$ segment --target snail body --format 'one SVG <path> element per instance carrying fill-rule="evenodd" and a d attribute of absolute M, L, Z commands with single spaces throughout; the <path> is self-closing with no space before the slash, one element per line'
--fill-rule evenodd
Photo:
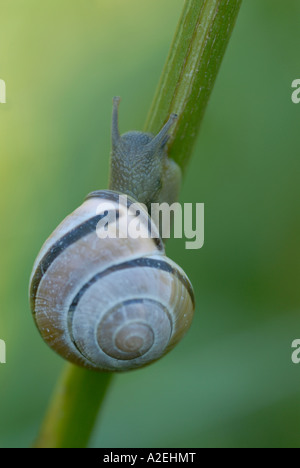
<path fill-rule="evenodd" d="M 78 365 L 95 370 L 112 371 L 124 371 L 144 366 L 158 359 L 172 349 L 190 327 L 194 309 L 194 297 L 191 283 L 182 269 L 166 256 L 164 246 L 157 227 L 145 208 L 150 202 L 150 185 L 140 182 L 134 186 L 131 175 L 127 180 L 119 174 L 119 184 L 117 180 L 116 159 L 112 156 L 111 178 L 115 181 L 109 185 L 114 188 L 118 186 L 121 190 L 109 190 L 95 191 L 88 195 L 82 205 L 66 218 L 45 242 L 35 262 L 30 281 L 30 303 L 35 322 L 45 342 L 64 358 Z M 124 142 L 115 129 L 118 100 L 114 100 L 113 118 L 113 149 L 120 157 L 130 146 L 128 139 Z M 138 207 L 140 231 L 149 235 L 142 235 L 137 238 L 128 235 L 128 215 L 133 207 Z M 169 121 L 157 137 L 145 136 L 144 141 L 146 146 L 158 137 L 152 151 L 163 160 L 163 150 Z M 119 236 L 99 236 L 99 224 L 108 216 L 107 229 L 112 231 L 118 225 Z M 154 185 L 155 200 L 159 200 L 163 186 L 156 173 Z M 164 160 L 158 171 L 161 176 L 167 164 Z M 134 159 L 134 150 L 130 155 L 130 162 Z M 131 170 L 131 165 L 127 165 L 127 175 Z M 144 137 L 137 131 L 139 141 Z M 149 147 L 144 149 L 150 158 Z M 126 197 L 120 197 L 120 192 L 126 193 Z M 130 139 L 135 132 L 130 132 Z"/>

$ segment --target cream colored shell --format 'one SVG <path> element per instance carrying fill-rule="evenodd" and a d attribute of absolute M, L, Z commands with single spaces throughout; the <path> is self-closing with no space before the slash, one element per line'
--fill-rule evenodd
<path fill-rule="evenodd" d="M 101 239 L 97 236 L 96 228 L 101 217 L 108 212 L 112 214 L 112 221 L 117 212 L 120 229 L 127 229 L 127 213 L 134 200 L 130 198 L 127 204 L 115 191 L 99 191 L 91 193 L 82 205 L 63 221 L 44 244 L 35 262 L 31 278 L 30 295 L 32 311 L 38 328 L 45 342 L 64 358 L 79 365 L 97 370 L 122 371 L 137 368 L 156 360 L 173 348 L 189 328 L 193 316 L 194 306 L 192 286 L 182 269 L 167 257 L 157 229 L 145 210 L 140 208 L 141 230 L 145 232 L 151 228 L 154 237 L 124 238 L 109 238 Z M 113 229 L 115 222 L 108 223 L 108 229 Z"/>

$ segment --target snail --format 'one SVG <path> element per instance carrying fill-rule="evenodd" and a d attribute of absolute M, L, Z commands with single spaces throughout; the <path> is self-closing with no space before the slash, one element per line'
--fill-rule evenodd
<path fill-rule="evenodd" d="M 176 118 L 173 113 L 157 136 L 136 131 L 120 135 L 118 128 L 118 112 L 119 98 L 114 98 L 112 126 L 112 151 L 110 167 L 110 189 L 94 191 L 88 195 L 82 204 L 61 223 L 44 244 L 34 264 L 30 282 L 30 300 L 32 313 L 39 332 L 46 343 L 64 358 L 77 365 L 100 371 L 124 371 L 138 368 L 152 363 L 170 351 L 180 340 L 190 326 L 194 310 L 194 297 L 192 285 L 183 270 L 166 256 L 164 245 L 158 228 L 146 209 L 154 201 L 175 202 L 180 181 L 180 171 L 175 163 L 168 159 L 165 148 L 168 137 L 168 131 Z M 138 215 L 141 232 L 152 234 L 137 237 L 122 235 L 128 233 L 128 221 Z M 107 215 L 109 220 L 106 225 L 108 232 L 118 226 L 120 234 L 116 236 L 99 236 L 99 226 Z"/>

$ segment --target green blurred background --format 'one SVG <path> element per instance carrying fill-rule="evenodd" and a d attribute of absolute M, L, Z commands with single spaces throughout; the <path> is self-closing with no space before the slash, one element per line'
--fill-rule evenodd
<path fill-rule="evenodd" d="M 299 57 L 300 35 L 299 30 L 300 2 L 296 0 L 244 0 L 241 11 L 210 101 L 181 195 L 181 202 L 205 202 L 205 246 L 199 251 L 184 250 L 184 240 L 171 240 L 167 253 L 184 268 L 194 284 L 197 302 L 195 318 L 190 332 L 175 350 L 152 367 L 115 377 L 91 442 L 94 447 L 300 447 L 300 367 L 291 363 L 291 342 L 300 336 L 299 283 L 299 173 L 299 129 L 300 107 L 291 102 L 291 80 L 300 78 Z M 34 259 L 45 239 L 62 219 L 80 204 L 89 191 L 107 186 L 112 96 L 121 95 L 120 130 L 142 129 L 182 8 L 183 0 L 101 0 L 79 1 L 1 0 L 0 35 L 0 76 L 7 84 L 7 104 L 0 104 L 1 264 L 1 283 L 0 336 L 7 344 L 7 365 L 0 365 L 0 447 L 26 447 L 33 441 L 64 362 L 42 342 L 31 317 L 27 296 L 28 281 Z"/>

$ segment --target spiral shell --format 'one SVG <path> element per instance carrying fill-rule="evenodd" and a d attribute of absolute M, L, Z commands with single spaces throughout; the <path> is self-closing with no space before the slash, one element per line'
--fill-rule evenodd
<path fill-rule="evenodd" d="M 128 197 L 125 203 L 116 191 L 95 191 L 87 197 L 83 204 L 63 221 L 44 244 L 35 262 L 30 283 L 30 293 L 31 307 L 37 327 L 46 343 L 63 357 L 76 364 L 96 370 L 121 371 L 137 368 L 155 361 L 173 348 L 190 326 L 194 309 L 194 299 L 192 287 L 183 270 L 165 255 L 164 247 L 156 227 L 146 211 L 141 206 L 140 213 L 141 230 L 152 232 L 152 236 L 135 237 L 99 238 L 96 230 L 99 222 L 106 213 L 113 214 L 121 229 L 127 229 L 127 213 L 131 205 L 136 202 Z M 114 223 L 110 222 L 107 229 L 113 229 Z"/>

